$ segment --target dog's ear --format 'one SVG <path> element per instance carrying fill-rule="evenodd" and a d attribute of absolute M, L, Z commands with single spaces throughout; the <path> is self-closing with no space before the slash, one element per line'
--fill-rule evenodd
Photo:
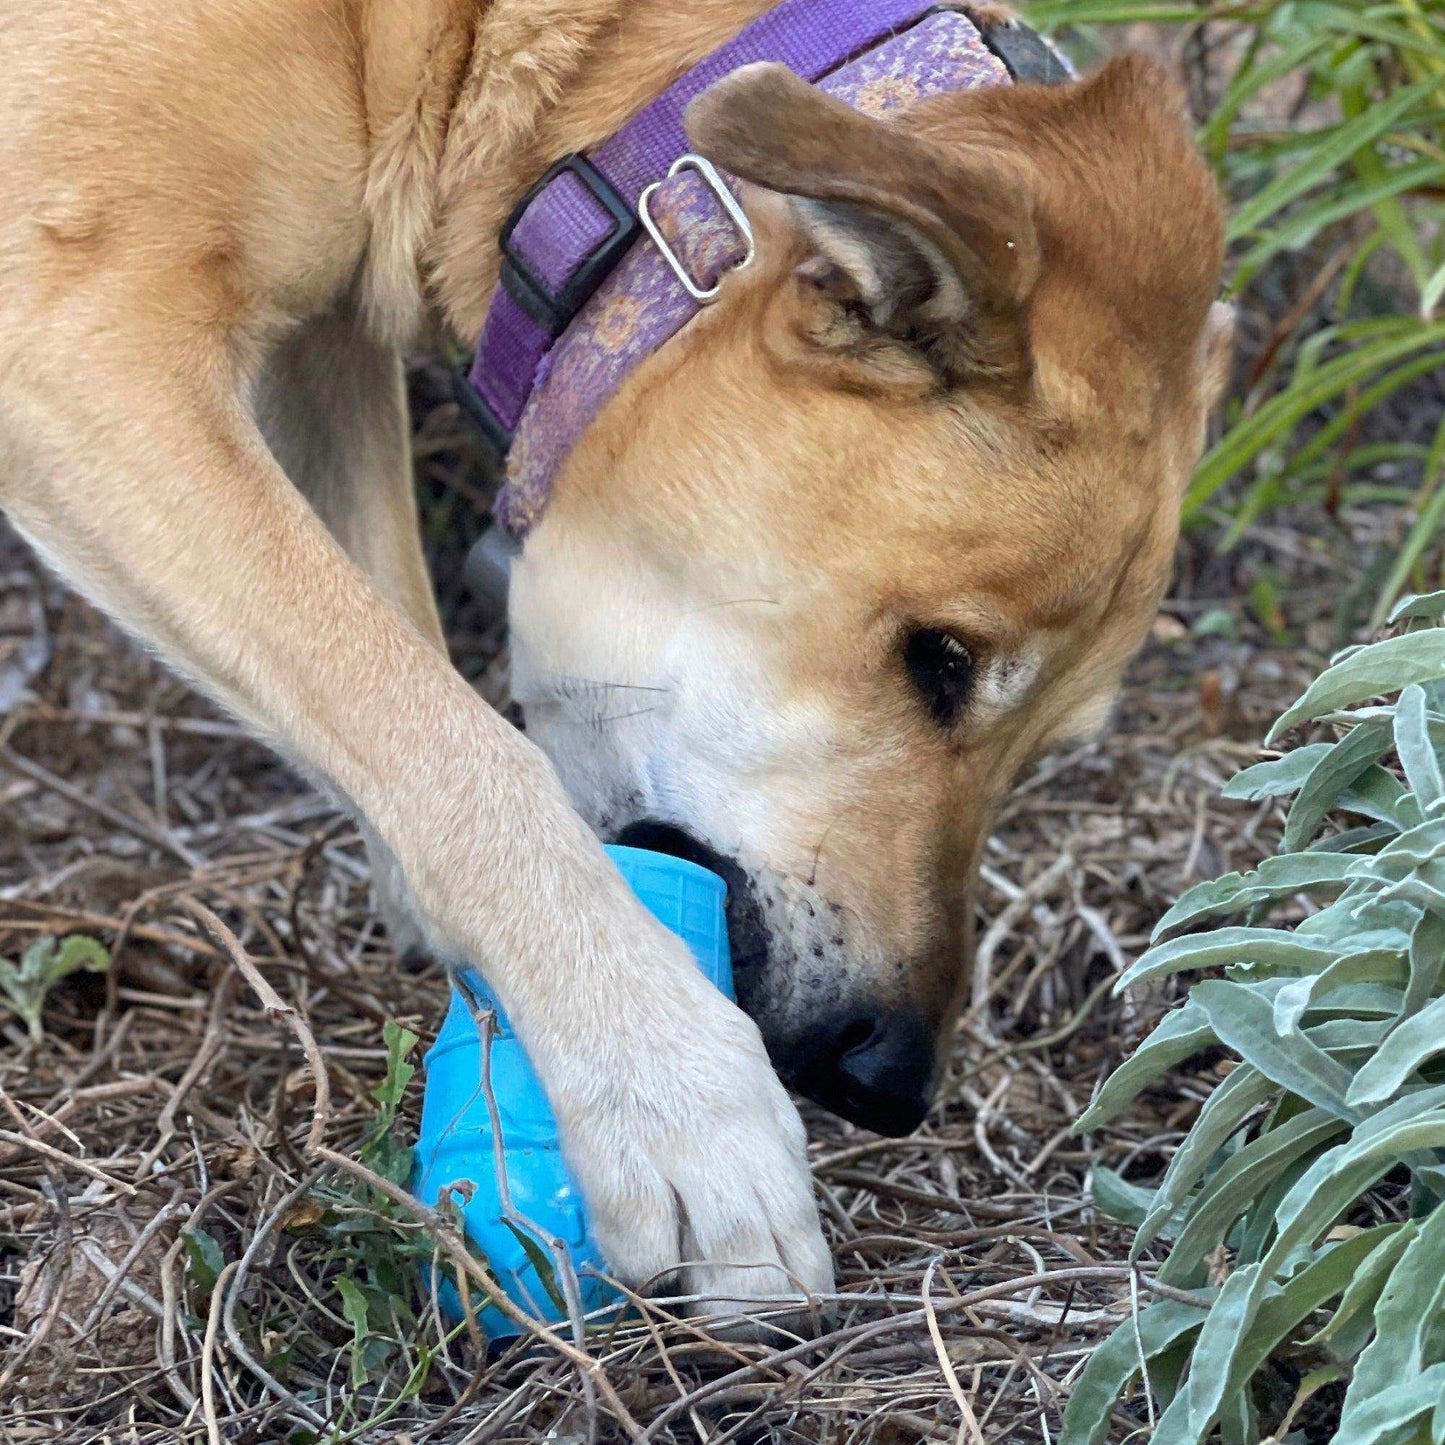
<path fill-rule="evenodd" d="M 1206 323 L 1204 339 L 1204 392 L 1207 410 L 1212 410 L 1219 402 L 1229 382 L 1233 363 L 1233 350 L 1235 327 L 1235 308 L 1224 301 L 1216 301 L 1211 306 Z"/>
<path fill-rule="evenodd" d="M 741 69 L 697 98 L 687 112 L 687 131 L 697 149 L 733 175 L 787 196 L 810 251 L 799 273 L 852 321 L 855 340 L 886 338 L 913 346 L 950 383 L 974 377 L 1021 378 L 1030 368 L 1024 306 L 1038 274 L 1039 249 L 1025 175 L 995 157 L 959 158 L 894 123 L 864 115 L 803 81 L 781 64 L 757 64 Z M 846 345 L 849 326 L 832 327 L 825 340 Z"/>

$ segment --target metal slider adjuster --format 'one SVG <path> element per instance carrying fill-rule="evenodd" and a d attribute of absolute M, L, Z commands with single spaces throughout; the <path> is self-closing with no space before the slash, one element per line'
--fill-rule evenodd
<path fill-rule="evenodd" d="M 739 270 L 750 264 L 756 253 L 754 234 L 747 216 L 714 166 L 705 157 L 690 153 L 678 158 L 667 171 L 667 180 L 690 168 L 700 175 L 746 243 L 745 255 L 732 270 Z M 721 282 L 705 288 L 697 285 L 661 232 L 651 214 L 650 199 L 662 184 L 661 180 L 647 186 L 638 198 L 637 211 L 643 227 L 690 297 L 700 305 L 710 304 L 720 294 Z"/>

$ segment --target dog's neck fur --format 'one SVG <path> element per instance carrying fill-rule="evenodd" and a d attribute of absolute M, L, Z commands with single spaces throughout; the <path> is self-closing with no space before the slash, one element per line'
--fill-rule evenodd
<path fill-rule="evenodd" d="M 430 307 L 468 343 L 479 333 L 498 272 L 497 234 L 510 209 L 551 160 L 598 144 L 687 69 L 768 9 L 773 0 L 696 0 L 683 7 L 662 0 L 360 0 L 361 70 L 370 146 L 365 202 L 372 232 L 365 276 L 370 315 L 385 334 L 399 339 L 413 334 Z"/>

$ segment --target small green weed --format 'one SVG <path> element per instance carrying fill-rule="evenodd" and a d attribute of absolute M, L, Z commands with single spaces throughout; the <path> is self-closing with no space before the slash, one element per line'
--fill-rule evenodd
<path fill-rule="evenodd" d="M 109 951 L 94 938 L 74 934 L 62 940 L 47 936 L 39 939 L 24 950 L 18 963 L 0 957 L 0 1003 L 25 1021 L 31 1038 L 38 1041 L 43 1035 L 42 1013 L 49 989 L 76 971 L 103 972 L 110 967 Z"/>
<path fill-rule="evenodd" d="M 341 1441 L 379 1424 L 425 1387 L 436 1358 L 435 1341 L 427 1345 L 422 1321 L 433 1245 L 398 1205 L 350 1176 L 330 1171 L 279 1222 L 305 1265 L 304 1275 L 319 1282 L 312 1309 L 266 1331 L 264 1361 L 268 1370 L 285 1383 L 292 1358 L 315 1358 L 319 1351 L 345 1349 L 350 1393 L 341 1400 L 328 1440 Z M 406 1185 L 411 1172 L 412 1152 L 401 1107 L 417 1066 L 410 1060 L 419 1041 L 417 1034 L 390 1020 L 382 1031 L 387 1056 L 384 1076 L 371 1092 L 378 1109 L 359 1151 L 362 1161 L 391 1182 Z M 185 1238 L 188 1274 L 194 1288 L 204 1297 L 223 1266 L 222 1250 L 214 1239 L 198 1230 Z"/>
<path fill-rule="evenodd" d="M 387 1067 L 383 1081 L 371 1092 L 379 1107 L 377 1120 L 361 1151 L 361 1160 L 391 1182 L 404 1185 L 409 1181 L 413 1162 L 413 1148 L 397 1128 L 399 1110 L 407 1088 L 416 1073 L 416 1066 L 408 1060 L 419 1041 L 417 1034 L 388 1019 L 383 1027 L 383 1040 L 387 1053 Z"/>
<path fill-rule="evenodd" d="M 341 1313 L 352 1328 L 350 1371 L 353 1388 L 382 1381 L 398 1358 L 402 1336 L 409 1338 L 418 1329 L 414 1303 L 422 1295 L 420 1265 L 431 1257 L 431 1245 L 414 1230 L 403 1229 L 399 1206 L 368 1188 L 348 1182 L 314 1190 L 313 1199 L 327 1208 L 316 1227 L 336 1245 L 332 1255 L 341 1268 L 330 1278 L 341 1304 Z M 413 1151 L 398 1112 L 417 1067 L 409 1060 L 419 1040 L 415 1033 L 389 1019 L 382 1030 L 387 1056 L 385 1076 L 371 1092 L 378 1105 L 377 1117 L 360 1151 L 361 1161 L 393 1183 L 405 1185 L 410 1179 Z"/>

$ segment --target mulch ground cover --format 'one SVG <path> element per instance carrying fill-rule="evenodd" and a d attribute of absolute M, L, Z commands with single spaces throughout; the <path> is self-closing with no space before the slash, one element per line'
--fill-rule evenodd
<path fill-rule="evenodd" d="M 738 1345 L 652 1301 L 579 1351 L 567 1331 L 490 1356 L 439 1315 L 428 1283 L 435 1246 L 417 1213 L 379 1189 L 375 1171 L 388 1019 L 432 1040 L 449 988 L 440 969 L 400 969 L 369 906 L 366 859 L 355 828 L 310 787 L 45 574 L 15 537 L 0 532 L 0 957 L 15 963 L 39 940 L 84 933 L 111 951 L 107 972 L 78 971 L 49 991 L 39 1033 L 0 1010 L 0 1439 L 17 1442 L 308 1441 L 426 1442 L 549 1441 L 1052 1442 L 1069 1389 L 1091 1347 L 1163 1288 L 1128 1262 L 1129 1231 L 1101 1216 L 1087 1186 L 1094 1165 L 1151 1180 L 1226 1064 L 1197 1058 L 1094 1138 L 1070 1133 L 1092 1092 L 1178 992 L 1115 1000 L 1109 987 L 1172 899 L 1191 881 L 1255 863 L 1279 838 L 1276 810 L 1221 802 L 1218 790 L 1312 673 L 1318 654 L 1277 646 L 1230 601 L 1248 588 L 1237 571 L 1263 556 L 1318 646 L 1342 575 L 1335 523 L 1324 540 L 1278 528 L 1226 564 L 1186 545 L 1175 594 L 1103 738 L 1037 764 L 1014 791 L 986 854 L 977 964 L 937 1107 L 914 1137 L 883 1141 L 808 1109 L 811 1150 L 839 1282 L 809 1337 Z M 504 629 L 460 584 L 460 561 L 491 496 L 487 474 L 433 364 L 416 369 L 417 458 L 427 529 L 455 658 L 492 702 L 506 703 Z M 389 1139 L 416 1137 L 421 1075 L 407 1086 Z M 1117 1439 L 1147 1425 L 1147 1401 L 1131 1400 L 1115 1419 Z"/>

